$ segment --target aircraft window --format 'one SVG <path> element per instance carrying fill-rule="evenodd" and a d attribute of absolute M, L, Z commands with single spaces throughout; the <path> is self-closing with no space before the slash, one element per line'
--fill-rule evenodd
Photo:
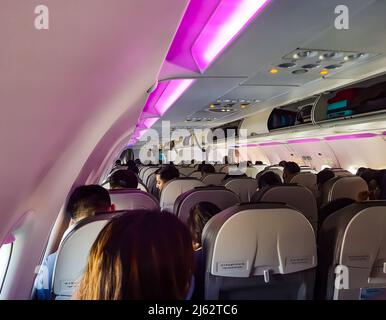
<path fill-rule="evenodd" d="M 6 243 L 8 244 L 3 244 L 0 248 L 0 293 L 2 290 L 3 284 L 4 282 L 8 267 L 12 252 L 13 244 L 14 243 Z"/>

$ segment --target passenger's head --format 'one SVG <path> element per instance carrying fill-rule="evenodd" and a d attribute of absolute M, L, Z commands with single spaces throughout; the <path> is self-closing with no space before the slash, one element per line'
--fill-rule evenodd
<path fill-rule="evenodd" d="M 263 162 L 261 161 L 255 161 L 255 165 L 263 165 Z"/>
<path fill-rule="evenodd" d="M 82 300 L 170 300 L 185 299 L 189 290 L 194 270 L 192 242 L 188 228 L 174 215 L 157 211 L 138 210 L 126 213 L 111 220 L 103 229 L 98 236 L 91 249 L 88 259 L 87 266 L 75 298 Z"/>
<path fill-rule="evenodd" d="M 282 160 L 282 161 L 279 162 L 279 166 L 284 167 L 285 167 L 285 166 L 287 162 L 287 161 Z"/>
<path fill-rule="evenodd" d="M 134 162 L 137 164 L 135 165 L 141 165 L 142 164 L 140 159 L 136 159 Z"/>
<path fill-rule="evenodd" d="M 188 227 L 192 236 L 193 244 L 194 249 L 199 249 L 202 245 L 201 238 L 203 229 L 205 225 L 210 219 L 212 217 L 216 214 L 221 211 L 216 205 L 210 202 L 199 202 L 190 210 L 189 215 L 187 222 Z"/>
<path fill-rule="evenodd" d="M 322 187 L 323 187 L 324 183 L 331 179 L 335 177 L 335 176 L 334 172 L 328 169 L 325 169 L 321 171 L 316 175 L 317 179 L 317 185 L 319 190 L 321 191 Z"/>
<path fill-rule="evenodd" d="M 360 167 L 359 169 L 358 167 L 356 174 L 357 176 L 361 176 L 363 172 L 364 172 L 368 169 L 364 167 Z"/>
<path fill-rule="evenodd" d="M 137 188 L 138 186 L 138 180 L 136 175 L 133 171 L 129 170 L 125 170 L 121 169 L 123 170 L 118 170 L 111 174 L 109 181 L 110 185 L 110 189 L 120 189 L 133 188 Z"/>
<path fill-rule="evenodd" d="M 179 177 L 179 172 L 177 168 L 173 165 L 169 164 L 164 166 L 156 171 L 156 185 L 157 189 L 162 190 L 164 186 L 167 182 L 171 180 Z"/>
<path fill-rule="evenodd" d="M 121 159 L 120 161 L 119 159 L 115 161 L 115 166 L 121 166 Z"/>
<path fill-rule="evenodd" d="M 223 164 L 229 164 L 228 156 L 224 156 L 223 160 Z"/>
<path fill-rule="evenodd" d="M 71 223 L 75 223 L 85 218 L 92 216 L 97 212 L 104 212 L 113 210 L 113 208 L 108 191 L 104 188 L 98 185 L 87 185 L 78 187 L 73 191 L 68 200 L 66 207 L 66 212 L 70 215 L 71 219 Z"/>
<path fill-rule="evenodd" d="M 300 168 L 298 164 L 294 162 L 286 162 L 284 166 L 283 175 L 283 179 L 285 183 L 289 183 L 294 176 L 300 172 Z"/>
<path fill-rule="evenodd" d="M 260 176 L 258 182 L 258 188 L 260 189 L 265 187 L 270 186 L 278 185 L 282 183 L 281 179 L 279 175 L 272 171 L 267 171 Z"/>
<path fill-rule="evenodd" d="M 215 167 L 213 165 L 209 164 L 204 164 L 201 168 L 201 173 L 203 177 L 207 175 L 208 174 L 215 173 L 216 171 L 215 172 Z"/>
<path fill-rule="evenodd" d="M 127 164 L 127 169 L 132 171 L 136 174 L 140 173 L 139 172 L 139 170 L 136 163 L 134 163 L 136 162 L 132 160 L 128 160 L 126 166 Z"/>

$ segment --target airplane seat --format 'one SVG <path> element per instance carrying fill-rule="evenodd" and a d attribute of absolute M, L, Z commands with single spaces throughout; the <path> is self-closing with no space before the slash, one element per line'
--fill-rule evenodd
<path fill-rule="evenodd" d="M 189 177 L 199 179 L 201 179 L 202 175 L 201 171 L 196 171 L 192 172 L 189 176 Z"/>
<path fill-rule="evenodd" d="M 196 187 L 206 186 L 201 180 L 188 177 L 184 177 L 182 178 L 177 178 L 170 181 L 166 183 L 166 184 L 162 190 L 160 196 L 160 204 L 161 210 L 166 210 L 170 212 L 174 212 L 173 211 L 174 204 L 179 195 Z"/>
<path fill-rule="evenodd" d="M 336 199 L 344 198 L 348 198 L 356 200 L 359 193 L 363 191 L 368 191 L 368 186 L 365 180 L 358 176 L 341 176 L 335 177 L 329 180 L 323 185 L 322 190 L 322 205 L 325 205 L 332 201 Z"/>
<path fill-rule="evenodd" d="M 150 168 L 149 166 L 142 166 L 139 170 L 139 171 L 138 175 L 141 180 L 143 179 L 143 176 L 146 170 Z"/>
<path fill-rule="evenodd" d="M 52 291 L 57 300 L 63 300 L 70 299 L 74 292 L 82 276 L 87 263 L 89 252 L 99 233 L 105 226 L 115 215 L 113 214 L 101 214 L 83 219 L 72 228 L 63 238 L 59 246 L 53 272 L 52 285 Z"/>
<path fill-rule="evenodd" d="M 261 189 L 252 196 L 251 202 L 273 202 L 284 203 L 289 206 L 294 208 L 303 214 L 311 224 L 315 230 L 317 230 L 318 222 L 318 210 L 316 200 L 314 196 L 311 191 L 307 188 L 301 185 L 293 184 L 282 184 L 280 185 L 265 187 Z"/>
<path fill-rule="evenodd" d="M 226 175 L 225 173 L 213 173 L 211 174 L 207 174 L 202 180 L 203 183 L 207 185 L 212 185 L 219 186 L 221 185 L 223 180 Z"/>
<path fill-rule="evenodd" d="M 295 183 L 303 186 L 307 188 L 315 195 L 317 194 L 317 179 L 316 175 L 310 172 L 301 172 L 297 174 L 291 179 L 290 183 Z"/>
<path fill-rule="evenodd" d="M 261 171 L 257 174 L 255 178 L 258 180 L 260 176 L 269 171 L 271 171 L 277 174 L 281 179 L 283 182 L 283 170 L 279 168 L 268 168 L 268 166 L 265 170 Z"/>
<path fill-rule="evenodd" d="M 242 202 L 248 202 L 251 200 L 252 196 L 256 191 L 258 187 L 258 183 L 256 179 L 251 178 L 247 177 L 240 177 L 234 176 L 224 181 L 223 184 L 226 188 L 232 191 L 237 194 L 240 198 L 241 203 Z"/>
<path fill-rule="evenodd" d="M 339 300 L 386 299 L 386 201 L 369 201 L 360 203 L 355 203 L 340 210 L 327 217 L 320 229 L 318 242 L 319 254 L 319 264 L 317 272 L 317 293 L 319 298 Z"/>
<path fill-rule="evenodd" d="M 151 173 L 147 180 L 147 182 L 146 186 L 149 191 L 152 190 L 153 187 L 156 183 L 156 173 L 154 172 L 152 173 Z"/>
<path fill-rule="evenodd" d="M 142 182 L 138 181 L 138 184 L 137 189 L 138 189 L 144 192 L 148 192 L 148 190 L 144 184 Z M 110 184 L 107 182 L 106 182 L 102 185 L 105 189 L 110 190 Z"/>
<path fill-rule="evenodd" d="M 335 176 L 340 176 L 338 177 L 347 176 L 354 176 L 350 171 L 340 168 L 332 168 L 331 171 L 334 172 Z"/>
<path fill-rule="evenodd" d="M 129 210 L 140 209 L 159 210 L 159 205 L 157 200 L 155 197 L 148 193 L 138 189 L 116 189 L 114 190 L 109 190 L 111 201 L 115 206 L 115 210 Z"/>
<path fill-rule="evenodd" d="M 145 171 L 143 175 L 142 180 L 145 186 L 148 186 L 148 181 L 149 177 L 159 169 L 159 167 L 151 167 Z"/>
<path fill-rule="evenodd" d="M 297 299 L 301 300 L 313 298 L 314 281 L 317 258 L 315 234 L 311 225 L 301 213 L 283 204 L 262 203 L 236 205 L 221 212 L 211 218 L 204 228 L 202 237 L 203 243 L 203 253 L 205 264 L 205 299 L 210 300 L 267 299 Z"/>
<path fill-rule="evenodd" d="M 187 177 L 196 170 L 194 169 L 196 168 L 188 167 L 179 167 L 178 169 L 181 175 L 185 177 Z"/>
<path fill-rule="evenodd" d="M 268 165 L 254 165 L 252 166 L 247 168 L 246 171 L 247 176 L 251 178 L 255 178 L 258 173 L 263 171 L 267 166 Z"/>
<path fill-rule="evenodd" d="M 197 187 L 182 194 L 178 196 L 175 202 L 173 211 L 178 217 L 182 222 L 187 223 L 190 211 L 194 206 L 200 202 L 210 202 L 214 204 L 222 210 L 230 207 L 240 202 L 239 197 L 232 191 L 220 186 L 207 186 L 203 187 Z"/>
<path fill-rule="evenodd" d="M 215 164 L 213 165 L 216 171 L 216 173 L 220 173 L 222 171 L 220 171 L 223 166 L 223 164 Z"/>
<path fill-rule="evenodd" d="M 223 173 L 229 173 L 229 170 L 236 169 L 237 169 L 237 166 L 233 165 L 224 165 L 224 166 L 220 168 L 220 172 Z"/>

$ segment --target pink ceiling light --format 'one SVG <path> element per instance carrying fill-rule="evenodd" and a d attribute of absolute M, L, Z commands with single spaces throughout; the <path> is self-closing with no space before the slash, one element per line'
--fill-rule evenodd
<path fill-rule="evenodd" d="M 218 6 L 203 29 L 201 33 L 193 45 L 192 50 L 192 55 L 202 73 L 216 58 L 241 32 L 269 1 L 270 0 L 241 0 L 237 1 L 233 0 L 223 0 Z"/>
<path fill-rule="evenodd" d="M 377 136 L 377 134 L 371 133 L 361 133 L 357 134 L 341 135 L 334 136 L 330 136 L 323 138 L 328 141 L 343 140 L 361 139 L 364 138 L 371 138 Z"/>
<path fill-rule="evenodd" d="M 307 143 L 320 142 L 321 140 L 317 138 L 309 138 L 305 139 L 301 139 L 289 140 L 287 142 L 288 144 L 292 144 Z"/>
<path fill-rule="evenodd" d="M 269 142 L 265 143 L 261 143 L 258 145 L 263 147 L 266 146 L 270 146 L 281 145 L 284 143 L 280 142 Z"/>
<path fill-rule="evenodd" d="M 161 117 L 174 103 L 191 85 L 194 81 L 194 79 L 179 79 L 177 80 L 171 80 L 156 103 L 154 108 L 158 113 Z"/>

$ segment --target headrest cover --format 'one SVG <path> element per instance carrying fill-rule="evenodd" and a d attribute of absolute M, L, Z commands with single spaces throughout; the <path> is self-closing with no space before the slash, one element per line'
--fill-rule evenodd
<path fill-rule="evenodd" d="M 227 277 L 250 277 L 256 275 L 264 275 L 271 273 L 288 274 L 316 267 L 317 261 L 315 235 L 312 226 L 302 214 L 295 210 L 283 205 L 273 204 L 250 204 L 246 205 L 235 206 L 225 210 L 213 217 L 204 229 L 203 236 L 205 252 L 209 258 L 207 260 L 207 269 L 213 275 Z"/>

